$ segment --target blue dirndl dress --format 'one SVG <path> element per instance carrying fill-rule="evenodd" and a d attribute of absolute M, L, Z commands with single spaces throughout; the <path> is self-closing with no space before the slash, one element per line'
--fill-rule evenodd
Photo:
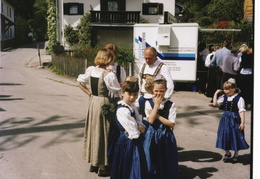
<path fill-rule="evenodd" d="M 148 102 L 153 103 L 152 100 L 152 98 L 148 98 L 147 100 L 144 96 L 140 96 L 138 100 L 139 105 L 139 109 L 142 116 L 144 118 L 146 117 L 145 110 L 145 105 L 146 101 L 150 101 Z M 150 124 L 149 123 L 147 120 L 142 120 L 143 124 L 145 125 L 146 129 L 147 130 Z"/>
<path fill-rule="evenodd" d="M 150 124 L 145 134 L 144 147 L 148 168 L 149 175 L 149 179 L 179 179 L 178 160 L 177 145 L 175 137 L 173 132 L 170 127 L 166 126 L 157 119 L 153 124 Z M 163 110 L 158 110 L 159 115 L 163 116 L 164 118 L 168 119 L 169 114 L 169 110 L 173 103 L 171 101 L 167 101 L 164 106 Z M 152 107 L 154 106 L 153 102 L 149 101 Z"/>
<path fill-rule="evenodd" d="M 144 151 L 143 146 L 143 139 L 144 141 L 143 135 L 140 135 L 138 139 L 130 139 L 129 140 L 128 135 L 125 131 L 124 127 L 120 124 L 118 120 L 116 120 L 120 134 L 114 148 L 110 179 L 148 179 L 148 172 L 146 160 Z M 120 103 L 117 107 L 117 109 L 123 107 L 128 108 L 128 107 L 121 104 Z M 135 113 L 131 111 L 131 116 L 135 118 Z"/>
<path fill-rule="evenodd" d="M 240 96 L 238 95 L 231 101 L 227 101 L 227 97 L 225 94 L 223 104 L 224 112 L 220 120 L 217 135 L 216 147 L 225 150 L 231 150 L 236 151 L 248 149 L 249 147 L 244 137 L 244 131 L 239 130 L 239 127 L 241 123 L 241 119 L 239 114 L 238 103 Z"/>

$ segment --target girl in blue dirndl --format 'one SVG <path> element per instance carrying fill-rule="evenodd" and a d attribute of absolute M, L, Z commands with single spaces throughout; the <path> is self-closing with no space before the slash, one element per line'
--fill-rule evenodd
<path fill-rule="evenodd" d="M 144 151 L 143 146 L 143 135 L 140 134 L 145 131 L 145 127 L 142 122 L 142 118 L 137 109 L 134 103 L 138 97 L 139 87 L 138 82 L 138 78 L 134 77 L 127 77 L 125 82 L 123 83 L 121 97 L 122 95 L 122 100 L 118 102 L 116 113 L 116 120 L 118 128 L 120 132 L 119 137 L 114 146 L 114 150 L 111 169 L 111 179 L 148 179 L 148 173 L 146 160 Z"/>
<path fill-rule="evenodd" d="M 152 87 L 152 92 L 154 96 L 152 102 L 146 101 L 145 105 L 145 109 L 147 120 L 150 124 L 145 134 L 144 148 L 145 150 L 148 167 L 149 179 L 179 179 L 177 146 L 175 137 L 173 131 L 175 125 L 176 113 L 176 104 L 169 100 L 164 98 L 165 93 L 167 89 L 166 80 L 162 76 L 158 75 L 153 81 L 147 81 L 147 88 L 150 84 Z"/>
<path fill-rule="evenodd" d="M 231 154 L 230 150 L 234 150 L 234 155 L 231 162 L 235 163 L 238 162 L 238 154 L 239 150 L 244 150 L 250 148 L 246 141 L 244 137 L 245 119 L 245 102 L 243 98 L 239 94 L 240 90 L 238 89 L 236 84 L 235 79 L 231 78 L 223 84 L 223 90 L 224 94 L 217 98 L 217 96 L 223 91 L 221 90 L 216 90 L 213 100 L 213 105 L 222 105 L 224 111 L 221 117 L 219 124 L 217 135 L 216 147 L 225 150 L 225 154 L 223 158 L 223 162 L 228 162 L 231 158 Z"/>

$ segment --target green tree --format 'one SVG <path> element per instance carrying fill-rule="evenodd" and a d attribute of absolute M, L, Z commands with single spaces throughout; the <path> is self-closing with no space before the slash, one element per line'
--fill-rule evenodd
<path fill-rule="evenodd" d="M 95 31 L 92 28 L 90 24 L 91 16 L 91 14 L 90 13 L 86 13 L 81 19 L 80 22 L 77 27 L 78 32 L 79 42 L 80 45 L 84 45 L 88 44 L 92 46 L 93 47 L 95 46 L 97 42 L 96 35 Z"/>
<path fill-rule="evenodd" d="M 78 31 L 79 30 L 74 30 L 72 26 L 71 25 L 67 25 L 64 30 L 64 35 L 66 39 L 66 41 L 70 46 L 74 46 L 73 45 L 78 43 L 79 42 Z"/>
<path fill-rule="evenodd" d="M 220 21 L 233 21 L 237 23 L 240 23 L 243 17 L 243 10 L 244 0 L 212 0 L 210 4 L 208 5 L 207 6 L 207 12 L 212 18 L 217 19 Z"/>
<path fill-rule="evenodd" d="M 182 20 L 184 22 L 200 22 L 200 18 L 204 16 L 207 16 L 207 9 L 205 7 L 213 0 L 200 0 L 199 2 L 196 0 L 176 0 L 176 4 L 177 3 L 181 4 L 184 8 L 184 12 Z"/>
<path fill-rule="evenodd" d="M 15 16 L 15 47 L 18 47 L 27 43 L 28 42 L 27 37 L 29 31 L 30 31 L 29 27 L 27 23 L 27 19 L 25 19 L 25 18 L 21 16 L 17 16 L 16 18 Z"/>
<path fill-rule="evenodd" d="M 32 22 L 28 24 L 31 24 L 35 37 L 37 41 L 43 41 L 47 39 L 46 33 L 47 31 L 47 19 L 46 21 L 47 13 L 47 4 L 46 0 L 36 0 L 33 6 L 34 8 L 33 12 L 34 16 L 34 18 L 29 20 L 29 22 Z"/>
<path fill-rule="evenodd" d="M 56 42 L 57 38 L 56 31 L 56 22 L 57 24 L 56 15 L 56 8 L 54 0 L 48 0 L 46 1 L 47 3 L 47 8 L 48 6 L 47 13 L 47 34 L 49 42 L 48 45 L 49 50 L 52 51 L 52 47 Z"/>

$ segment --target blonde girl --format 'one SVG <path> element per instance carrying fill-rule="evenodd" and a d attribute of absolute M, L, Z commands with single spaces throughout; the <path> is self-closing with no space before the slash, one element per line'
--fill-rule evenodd
<path fill-rule="evenodd" d="M 160 75 L 157 75 L 151 84 L 153 99 L 150 101 L 147 100 L 145 103 L 145 112 L 147 117 L 146 119 L 150 124 L 145 134 L 144 147 L 148 166 L 149 178 L 175 179 L 179 178 L 177 146 L 175 137 L 173 131 L 173 129 L 176 123 L 176 106 L 173 102 L 168 99 L 165 99 L 165 94 L 167 90 L 167 83 L 164 77 Z M 146 86 L 147 90 L 150 87 Z"/>
<path fill-rule="evenodd" d="M 245 103 L 243 98 L 239 95 L 240 91 L 237 87 L 235 79 L 231 78 L 223 84 L 223 90 L 217 90 L 214 95 L 213 100 L 213 105 L 222 105 L 224 111 L 221 117 L 219 124 L 217 135 L 216 147 L 225 150 L 225 153 L 222 161 L 227 162 L 231 161 L 234 163 L 238 162 L 238 151 L 248 149 L 249 147 L 244 137 L 245 121 Z M 230 150 L 235 151 L 232 159 Z M 218 94 L 224 92 L 224 94 L 217 98 Z"/>
<path fill-rule="evenodd" d="M 106 68 L 114 59 L 114 55 L 110 50 L 106 49 L 101 49 L 98 53 L 95 59 L 95 64 L 98 66 L 92 66 L 87 68 L 85 74 L 80 74 L 77 79 L 77 83 L 80 88 L 89 96 L 89 100 L 87 108 L 86 120 L 84 138 L 84 146 L 83 157 L 87 162 L 91 164 L 90 168 L 90 172 L 96 172 L 100 176 L 106 176 L 110 175 L 109 164 L 107 154 L 108 143 L 108 139 L 110 128 L 110 120 L 107 116 L 102 113 L 102 105 L 110 103 L 109 92 L 114 93 L 120 92 L 121 88 L 118 82 L 115 74 L 106 70 Z"/>

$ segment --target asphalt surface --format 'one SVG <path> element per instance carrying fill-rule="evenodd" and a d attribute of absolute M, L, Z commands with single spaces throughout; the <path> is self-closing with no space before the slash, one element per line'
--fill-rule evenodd
<path fill-rule="evenodd" d="M 84 93 L 76 86 L 76 80 L 74 79 L 56 75 L 47 67 L 42 68 L 39 62 L 39 57 L 35 47 L 36 46 L 16 49 L 6 52 L 1 52 L 0 79 L 0 113 L 1 117 L 0 122 L 0 179 L 85 179 L 108 178 L 110 177 L 99 177 L 95 174 L 89 172 L 89 165 L 83 160 L 81 156 L 83 144 L 83 140 L 85 109 L 88 99 Z M 172 96 L 171 100 L 177 104 L 177 124 L 174 130 L 178 146 L 179 164 L 180 175 L 182 179 L 202 178 L 221 179 L 248 179 L 251 175 L 251 148 L 250 149 L 239 152 L 239 161 L 235 164 L 222 162 L 223 151 L 215 147 L 218 124 L 222 112 L 218 108 L 210 107 L 210 98 L 196 92 L 186 91 L 175 91 Z M 251 146 L 251 111 L 246 111 L 246 120 L 245 137 L 250 146 Z M 51 57 L 46 55 L 42 44 L 40 54 L 42 63 L 51 61 Z"/>

